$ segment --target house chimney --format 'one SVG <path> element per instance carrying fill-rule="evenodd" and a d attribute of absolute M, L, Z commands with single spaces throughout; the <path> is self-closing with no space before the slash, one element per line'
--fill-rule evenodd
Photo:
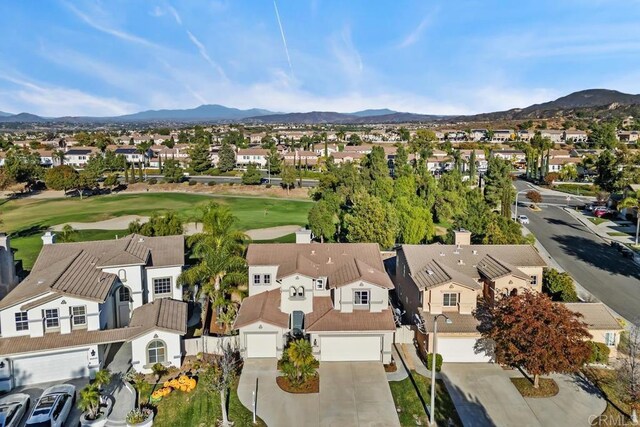
<path fill-rule="evenodd" d="M 305 228 L 302 228 L 295 232 L 296 236 L 296 243 L 299 244 L 307 244 L 311 243 L 311 230 L 309 230 Z"/>
<path fill-rule="evenodd" d="M 41 238 L 43 242 L 44 245 L 54 244 L 56 239 L 56 234 L 51 232 L 52 231 L 47 231 Z"/>
<path fill-rule="evenodd" d="M 459 229 L 459 230 L 454 231 L 454 243 L 458 248 L 461 246 L 467 246 L 471 245 L 471 232 L 468 231 L 463 229 Z"/>

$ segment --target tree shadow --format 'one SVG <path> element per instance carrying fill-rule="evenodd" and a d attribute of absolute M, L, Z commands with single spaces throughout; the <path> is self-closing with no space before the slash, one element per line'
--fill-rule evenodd
<path fill-rule="evenodd" d="M 549 223 L 554 225 L 558 225 L 568 227 L 582 232 L 585 229 L 581 226 L 578 226 L 561 219 L 556 218 L 544 217 L 545 220 Z"/>
<path fill-rule="evenodd" d="M 599 242 L 583 237 L 568 235 L 556 235 L 551 238 L 559 243 L 561 249 L 567 254 L 575 257 L 592 266 L 615 275 L 620 275 L 636 279 L 640 279 L 640 268 L 631 260 L 623 257 L 620 253 L 609 245 L 603 242 Z"/>
<path fill-rule="evenodd" d="M 497 425 L 478 398 L 464 391 L 451 380 L 443 371 L 441 375 L 448 392 L 465 427 L 491 427 Z"/>

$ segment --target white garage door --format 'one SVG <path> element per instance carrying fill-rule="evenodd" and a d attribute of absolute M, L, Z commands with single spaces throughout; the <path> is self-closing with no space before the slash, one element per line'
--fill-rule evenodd
<path fill-rule="evenodd" d="M 476 338 L 438 338 L 437 343 L 437 352 L 443 356 L 443 362 L 461 363 L 474 362 L 489 362 L 491 358 L 484 353 L 485 352 L 477 353 L 473 350 L 476 342 Z"/>
<path fill-rule="evenodd" d="M 252 358 L 275 358 L 277 353 L 276 345 L 277 341 L 277 333 L 261 333 L 263 334 L 254 333 L 246 334 L 247 353 L 247 357 Z"/>
<path fill-rule="evenodd" d="M 321 361 L 377 361 L 381 360 L 381 353 L 382 345 L 381 336 L 320 336 L 321 346 Z"/>
<path fill-rule="evenodd" d="M 16 386 L 23 385 L 64 380 L 89 376 L 88 362 L 88 350 L 84 349 L 79 351 L 71 351 L 53 354 L 13 359 L 13 373 Z"/>

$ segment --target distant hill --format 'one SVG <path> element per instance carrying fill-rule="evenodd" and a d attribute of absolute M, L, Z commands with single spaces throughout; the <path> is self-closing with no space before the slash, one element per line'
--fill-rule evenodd
<path fill-rule="evenodd" d="M 399 112 L 397 112 L 389 109 L 384 108 L 386 109 L 369 109 L 352 113 L 349 114 L 351 115 L 361 117 L 370 117 L 388 115 L 394 114 Z"/>
<path fill-rule="evenodd" d="M 0 123 L 38 123 L 45 122 L 48 120 L 41 117 L 33 114 L 27 113 L 19 113 L 19 114 L 4 116 L 0 117 Z"/>
<path fill-rule="evenodd" d="M 572 93 L 552 101 L 532 105 L 525 108 L 516 108 L 504 111 L 457 117 L 456 120 L 479 121 L 516 120 L 539 119 L 558 117 L 567 117 L 579 111 L 594 116 L 600 116 L 603 110 L 614 112 L 619 109 L 626 111 L 626 107 L 640 105 L 640 95 L 628 94 L 613 90 L 603 89 L 590 89 Z"/>
<path fill-rule="evenodd" d="M 255 109 L 242 110 L 235 108 L 231 108 L 220 105 L 214 104 L 212 105 L 204 105 L 191 109 L 163 110 L 150 110 L 128 115 L 113 117 L 108 119 L 116 121 L 155 121 L 160 120 L 183 121 L 199 121 L 208 120 L 212 121 L 237 120 L 241 120 L 248 117 L 253 117 L 274 114 L 274 112 L 261 109 Z"/>
<path fill-rule="evenodd" d="M 280 123 L 303 124 L 358 124 L 381 123 L 425 122 L 433 121 L 442 118 L 446 116 L 428 115 L 424 115 L 409 113 L 403 113 L 393 112 L 390 114 L 376 114 L 369 116 L 359 116 L 352 114 L 333 112 L 325 112 L 316 111 L 305 113 L 292 113 L 267 115 L 256 117 L 252 117 L 242 120 L 248 123 Z M 373 110 L 376 111 L 384 111 L 382 110 Z"/>
<path fill-rule="evenodd" d="M 0 111 L 0 117 L 6 117 L 14 115 L 12 113 L 8 113 L 6 112 Z"/>

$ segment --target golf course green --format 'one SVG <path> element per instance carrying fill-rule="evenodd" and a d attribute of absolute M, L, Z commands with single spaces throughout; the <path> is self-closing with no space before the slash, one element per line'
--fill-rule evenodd
<path fill-rule="evenodd" d="M 136 215 L 149 216 L 153 214 L 171 211 L 176 212 L 185 222 L 192 221 L 197 218 L 198 208 L 212 201 L 228 206 L 237 218 L 237 226 L 239 230 L 255 229 L 287 225 L 303 225 L 307 223 L 308 212 L 312 205 L 312 201 L 223 195 L 206 195 L 186 193 L 137 193 L 135 194 L 117 194 L 90 197 L 82 200 L 78 198 L 66 198 L 44 199 L 28 198 L 7 200 L 0 204 L 0 229 L 12 236 L 12 245 L 16 250 L 16 259 L 22 260 L 25 269 L 30 269 L 41 247 L 40 237 L 47 228 L 57 225 L 72 222 L 95 222 L 127 215 Z M 77 240 L 92 240 L 107 239 L 124 234 L 125 230 L 79 230 Z"/>

